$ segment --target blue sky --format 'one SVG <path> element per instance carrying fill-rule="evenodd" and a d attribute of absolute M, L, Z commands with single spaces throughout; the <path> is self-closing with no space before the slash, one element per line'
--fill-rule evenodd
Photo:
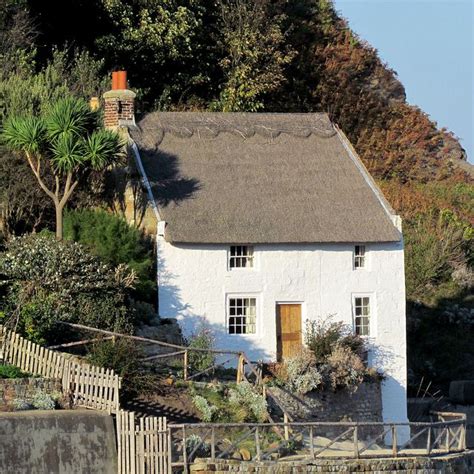
<path fill-rule="evenodd" d="M 399 78 L 405 87 L 408 102 L 417 105 L 427 113 L 442 127 L 446 127 L 461 139 L 462 146 L 466 149 L 469 161 L 474 164 L 474 146 L 473 142 L 474 126 L 474 76 L 473 72 L 474 50 L 474 0 L 334 0 L 335 7 L 349 22 L 351 28 L 378 50 L 381 59 L 397 72 Z"/>

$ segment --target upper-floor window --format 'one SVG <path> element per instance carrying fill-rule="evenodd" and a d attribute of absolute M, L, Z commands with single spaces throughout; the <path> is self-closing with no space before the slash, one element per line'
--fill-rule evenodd
<path fill-rule="evenodd" d="M 228 330 L 229 334 L 256 334 L 256 297 L 232 297 L 228 299 Z"/>
<path fill-rule="evenodd" d="M 253 246 L 243 245 L 234 245 L 230 247 L 229 260 L 229 268 L 254 268 L 254 251 Z"/>
<path fill-rule="evenodd" d="M 370 336 L 370 296 L 355 296 L 353 301 L 354 321 L 354 327 L 356 335 L 365 336 Z"/>
<path fill-rule="evenodd" d="M 365 245 L 355 245 L 354 256 L 354 269 L 358 269 L 365 268 L 366 266 L 366 250 Z"/>

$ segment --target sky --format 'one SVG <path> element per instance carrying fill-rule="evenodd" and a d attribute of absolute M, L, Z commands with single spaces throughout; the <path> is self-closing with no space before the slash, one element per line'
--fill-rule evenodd
<path fill-rule="evenodd" d="M 334 0 L 335 7 L 349 22 L 351 29 L 377 49 L 382 60 L 397 73 L 406 90 L 408 103 L 417 105 L 442 127 L 446 127 L 458 137 L 466 151 L 470 162 L 474 164 L 474 75 L 473 71 L 474 55 L 474 0 Z"/>

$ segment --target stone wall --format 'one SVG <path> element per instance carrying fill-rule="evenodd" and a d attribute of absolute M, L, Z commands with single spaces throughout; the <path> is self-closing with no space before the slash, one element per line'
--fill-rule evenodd
<path fill-rule="evenodd" d="M 0 379 L 0 411 L 14 411 L 14 400 L 19 399 L 31 403 L 36 393 L 40 391 L 47 394 L 60 393 L 62 388 L 60 380 L 54 379 L 36 378 L 32 378 L 4 379 Z"/>
<path fill-rule="evenodd" d="M 409 473 L 428 474 L 470 474 L 474 472 L 474 452 L 470 451 L 465 453 L 432 458 L 418 457 L 420 458 L 374 459 L 353 460 L 349 459 L 331 460 L 320 459 L 309 461 L 265 462 L 245 462 L 230 460 L 220 460 L 215 462 L 205 459 L 197 459 L 191 466 L 190 473 L 197 474 L 236 472 L 243 472 L 263 474 L 286 474 L 332 472 L 339 472 L 354 473 L 361 472 L 377 474 L 382 473 L 396 473 L 405 474 Z"/>
<path fill-rule="evenodd" d="M 117 457 L 115 431 L 112 417 L 106 413 L 83 410 L 59 410 L 57 411 L 27 411 L 11 413 L 0 413 L 0 473 L 31 474 L 55 473 L 68 474 L 115 474 L 117 470 Z"/>
<path fill-rule="evenodd" d="M 290 415 L 296 421 L 321 421 L 325 422 L 352 421 L 382 422 L 382 399 L 380 382 L 374 380 L 374 382 L 361 384 L 355 392 L 350 392 L 346 390 L 339 390 L 335 392 L 328 390 L 320 392 L 311 392 L 302 396 L 292 393 L 284 389 L 276 387 L 271 389 L 282 402 Z"/>

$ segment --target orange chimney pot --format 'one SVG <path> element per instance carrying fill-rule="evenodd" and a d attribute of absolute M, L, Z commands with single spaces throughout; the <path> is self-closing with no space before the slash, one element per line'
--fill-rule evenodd
<path fill-rule="evenodd" d="M 126 90 L 127 88 L 127 72 L 125 71 L 114 71 L 112 74 L 112 90 Z"/>
<path fill-rule="evenodd" d="M 112 71 L 112 90 L 117 90 L 118 88 L 118 73 L 114 71 L 113 73 Z"/>

